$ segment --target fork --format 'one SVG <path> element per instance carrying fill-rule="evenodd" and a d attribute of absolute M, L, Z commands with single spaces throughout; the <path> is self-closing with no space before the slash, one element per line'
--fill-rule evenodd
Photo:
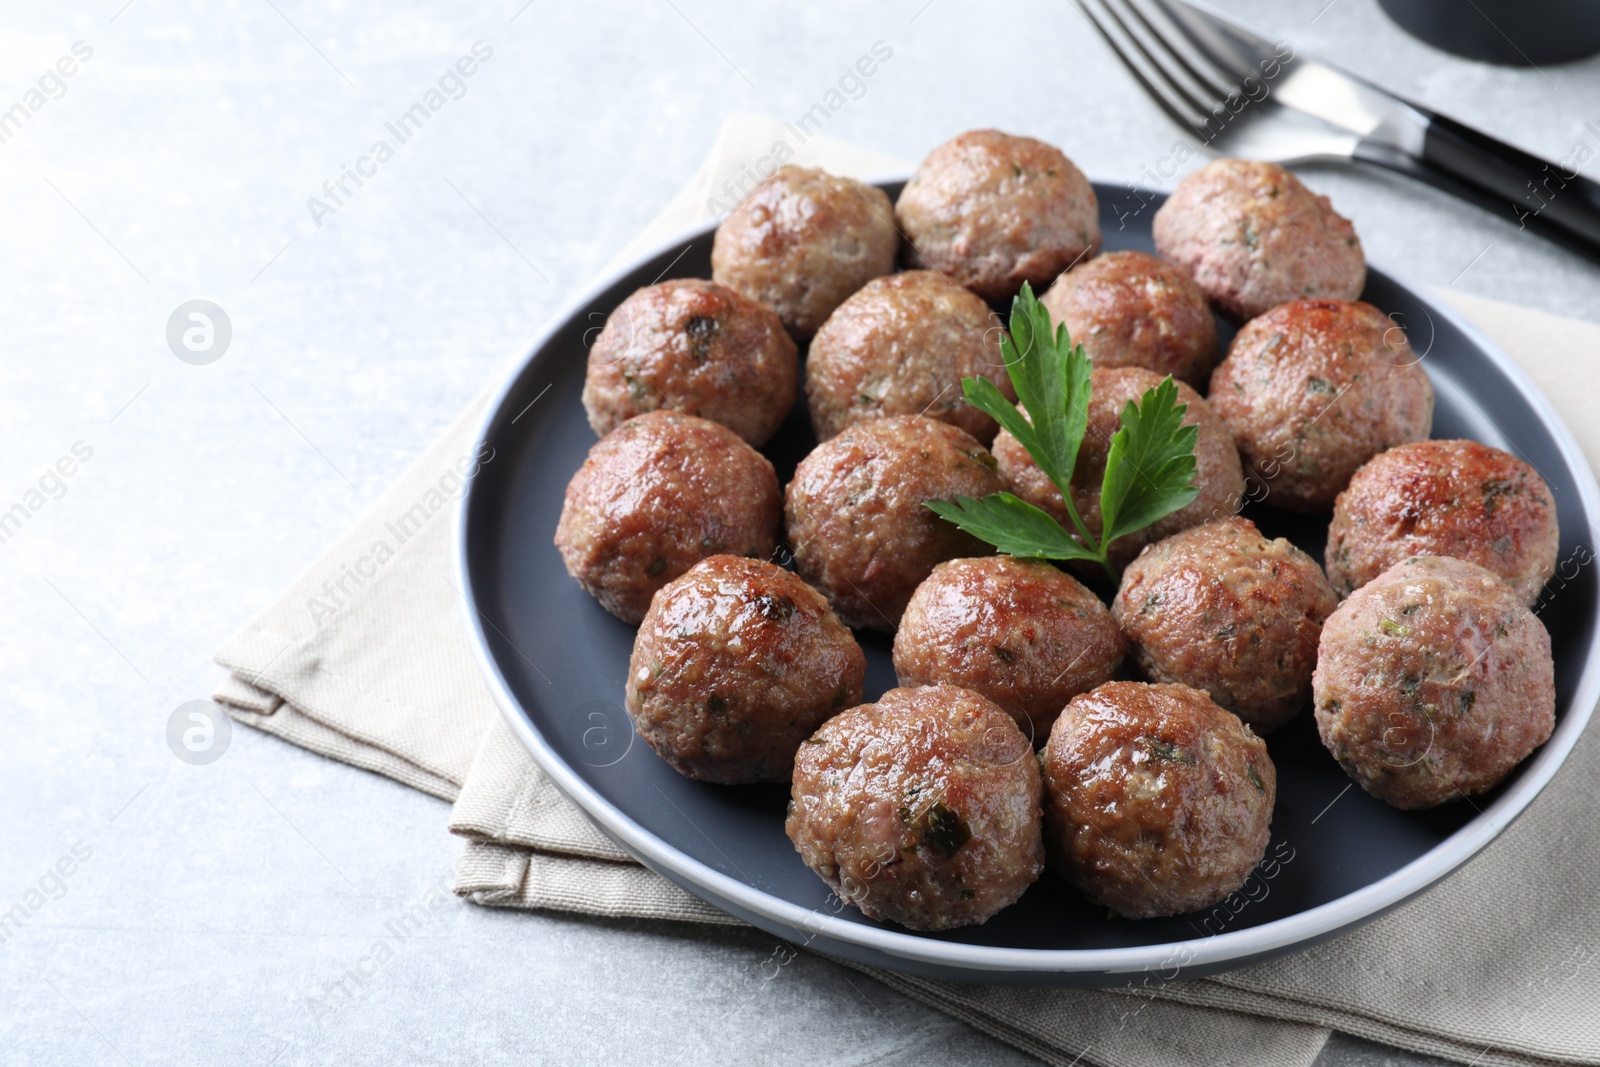
<path fill-rule="evenodd" d="M 1600 261 L 1600 186 L 1578 173 L 1579 160 L 1550 163 L 1382 89 L 1316 57 L 1296 51 L 1288 42 L 1273 42 L 1203 4 L 1185 0 L 1076 0 L 1080 9 L 1161 109 L 1216 154 L 1284 163 L 1359 162 L 1399 172 L 1506 217 L 1594 260 Z M 1586 127 L 1600 139 L 1600 126 Z"/>

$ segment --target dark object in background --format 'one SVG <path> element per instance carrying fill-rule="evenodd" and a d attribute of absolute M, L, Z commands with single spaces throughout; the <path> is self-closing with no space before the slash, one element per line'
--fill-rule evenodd
<path fill-rule="evenodd" d="M 1477 0 L 1465 5 L 1459 0 L 1378 0 L 1380 6 L 1402 29 L 1430 45 L 1467 58 L 1510 66 L 1529 66 L 1570 62 L 1600 53 L 1600 4 L 1590 0 Z"/>

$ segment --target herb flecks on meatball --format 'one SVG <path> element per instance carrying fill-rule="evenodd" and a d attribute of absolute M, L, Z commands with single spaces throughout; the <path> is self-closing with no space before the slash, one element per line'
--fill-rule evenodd
<path fill-rule="evenodd" d="M 1533 604 L 1556 569 L 1560 532 L 1552 494 L 1536 468 L 1511 454 L 1471 440 L 1428 440 L 1395 447 L 1376 456 L 1359 469 L 1336 501 L 1326 551 L 1329 578 L 1341 595 L 1347 595 L 1398 562 L 1416 555 L 1450 556 L 1475 563 L 1501 575 L 1525 604 Z"/>
<path fill-rule="evenodd" d="M 772 309 L 726 286 L 698 279 L 677 279 L 636 290 L 612 312 L 590 352 L 583 399 L 592 429 L 602 436 L 636 415 L 664 408 L 702 417 L 727 426 L 755 447 L 771 438 L 791 409 L 798 387 L 797 348 Z"/>
<path fill-rule="evenodd" d="M 1018 899 L 1045 867 L 1040 828 L 1041 780 L 1033 750 L 1011 717 L 987 699 L 960 687 L 942 686 L 892 689 L 877 702 L 852 708 L 830 720 L 799 748 L 795 764 L 787 832 L 805 863 L 843 899 L 871 918 L 895 922 L 914 930 L 942 930 L 983 922 Z"/>
<path fill-rule="evenodd" d="M 954 684 L 978 692 L 1011 714 L 1036 747 L 1043 744 L 1057 715 L 1070 699 L 1112 679 L 1123 658 L 1124 641 L 1109 611 L 1094 593 L 1049 562 L 997 555 L 941 563 L 913 594 L 895 637 L 892 655 L 900 685 Z"/>
<path fill-rule="evenodd" d="M 1252 494 L 1262 492 L 1266 503 L 1294 512 L 1327 511 L 1361 465 L 1385 449 L 1427 438 L 1432 424 L 1435 391 L 1402 329 L 1371 304 L 1334 300 L 1298 300 L 1275 308 L 1244 325 L 1232 343 L 1227 357 L 1213 372 L 1208 401 L 1233 436 L 1252 482 Z"/>
<path fill-rule="evenodd" d="M 789 780 L 796 748 L 830 716 L 861 701 L 865 659 L 851 632 L 838 620 L 823 597 L 794 574 L 765 561 L 733 556 L 712 556 L 657 592 L 636 636 L 626 689 L 626 706 L 641 736 L 680 773 L 710 782 L 733 783 Z"/>
<path fill-rule="evenodd" d="M 1046 792 L 1046 839 L 1052 867 L 1092 900 L 1132 919 L 1181 914 L 1214 905 L 1239 889 L 1259 862 L 1268 843 L 1276 789 L 1276 771 L 1263 742 L 1233 714 L 1215 705 L 1205 692 L 1185 686 L 1113 682 L 1074 699 L 1057 719 L 1043 757 Z"/>
<path fill-rule="evenodd" d="M 1334 211 L 1326 197 L 1317 196 L 1279 164 L 1232 159 L 1215 160 L 1184 179 L 1153 217 L 1153 234 L 1158 255 L 1183 267 L 1222 310 L 1240 319 L 1250 319 L 1280 304 L 1302 298 L 1356 300 L 1365 287 L 1366 267 L 1362 246 L 1351 223 Z"/>
<path fill-rule="evenodd" d="M 938 517 L 925 503 L 963 496 L 982 497 L 1005 487 L 992 455 L 971 436 L 954 426 L 922 416 L 897 416 L 869 420 L 852 426 L 815 449 L 798 466 L 786 494 L 787 533 L 798 573 L 824 594 L 847 625 L 893 632 L 914 590 L 938 564 L 949 559 L 990 554 L 991 548 Z"/>
<path fill-rule="evenodd" d="M 807 353 L 806 392 L 813 427 L 819 440 L 826 440 L 850 425 L 885 415 L 924 415 L 955 425 L 985 443 L 993 439 L 997 423 L 964 399 L 963 378 L 988 378 L 1010 399 L 1016 398 L 999 348 L 1000 322 L 987 305 L 970 291 L 931 271 L 909 271 L 873 280 L 838 307 L 817 334 Z"/>
<path fill-rule="evenodd" d="M 1550 640 L 1546 629 L 1499 576 L 1475 564 L 1448 557 L 1417 557 L 1398 563 L 1355 591 L 1324 624 L 1313 686 L 1316 721 L 1324 744 L 1351 777 L 1371 794 L 1401 809 L 1425 808 L 1490 790 L 1549 737 L 1554 727 L 1555 689 Z"/>
<path fill-rule="evenodd" d="M 629 420 L 595 444 L 568 486 L 554 541 L 570 574 L 612 614 L 633 625 L 642 620 L 656 591 L 709 555 L 732 554 L 764 558 L 773 553 L 783 504 L 773 465 L 729 429 L 706 419 L 659 410 Z"/>
<path fill-rule="evenodd" d="M 1113 251 L 1085 260 L 1060 276 L 1041 299 L 1053 321 L 1066 326 L 1070 335 L 1099 367 L 1137 366 L 1168 375 L 1197 389 L 1204 388 L 1219 357 L 1216 324 L 1207 297 L 1183 269 L 1139 251 Z"/>
<path fill-rule="evenodd" d="M 968 131 L 935 149 L 921 162 L 899 197 L 895 211 L 908 241 L 907 266 L 936 270 L 992 302 L 1015 296 L 1025 281 L 1040 290 L 1071 265 L 1097 252 L 1101 242 L 1097 199 L 1090 182 L 1059 149 L 1035 139 L 990 130 Z"/>
<path fill-rule="evenodd" d="M 1322 624 L 1339 602 L 1317 562 L 1285 539 L 1265 539 L 1248 519 L 1233 517 L 1196 526 L 1148 546 L 1125 570 L 1112 610 L 1141 672 L 1149 681 L 1184 684 L 1204 691 L 1261 734 L 1277 729 L 1308 702 Z"/>
<path fill-rule="evenodd" d="M 799 340 L 809 339 L 839 304 L 871 279 L 892 272 L 900 241 L 888 196 L 877 187 L 817 170 L 787 164 L 762 181 L 718 227 L 714 239 L 712 258 L 713 278 L 776 310 L 785 327 Z"/>

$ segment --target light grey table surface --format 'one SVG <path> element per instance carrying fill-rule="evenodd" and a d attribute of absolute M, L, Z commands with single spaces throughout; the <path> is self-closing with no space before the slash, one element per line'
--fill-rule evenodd
<path fill-rule="evenodd" d="M 0 911 L 45 883 L 49 899 L 0 948 L 0 1061 L 26 1064 L 663 1062 L 1028 1062 L 1027 1057 L 882 987 L 808 956 L 763 979 L 769 936 L 448 907 L 331 1014 L 312 1012 L 312 995 L 354 965 L 389 921 L 451 873 L 459 850 L 440 801 L 239 727 L 218 763 L 190 767 L 168 750 L 165 724 L 178 703 L 207 695 L 218 676 L 209 653 L 308 564 L 541 326 L 689 177 L 730 109 L 799 116 L 879 39 L 894 55 L 825 130 L 912 159 L 962 129 L 991 125 L 1048 138 L 1098 177 L 1133 178 L 1178 137 L 1068 5 L 828 4 L 781 12 L 710 0 L 610 4 L 315 4 L 299 0 L 107 0 L 91 5 L 6 3 L 0 34 L 0 110 L 20 102 L 79 40 L 91 54 L 0 147 L 5 219 L 0 267 L 0 511 L 22 501 L 61 456 L 93 451 L 0 546 L 2 742 L 0 746 Z M 1368 0 L 1238 0 L 1225 4 L 1272 32 L 1552 158 L 1566 155 L 1600 120 L 1599 65 L 1516 72 L 1447 59 L 1400 35 Z M 1357 223 L 1372 261 L 1418 279 L 1600 321 L 1600 270 L 1434 193 L 1365 173 L 1321 169 L 1306 176 Z M 494 50 L 454 99 L 318 227 L 306 204 L 478 40 Z M 233 323 L 230 349 L 209 367 L 180 363 L 165 342 L 169 314 L 195 297 L 216 301 Z M 1424 1062 L 1338 1037 L 1321 1061 L 1331 1065 Z M 58 884 L 45 873 L 74 848 L 89 857 Z"/>

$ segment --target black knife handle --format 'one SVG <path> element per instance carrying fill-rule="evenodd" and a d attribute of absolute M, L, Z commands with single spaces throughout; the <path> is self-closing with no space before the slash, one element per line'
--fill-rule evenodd
<path fill-rule="evenodd" d="M 1491 205 L 1516 225 L 1565 239 L 1561 242 L 1584 252 L 1591 258 L 1600 258 L 1600 185 L 1578 173 L 1576 165 L 1550 162 L 1527 153 L 1442 115 L 1429 114 L 1420 160 L 1428 167 L 1481 194 L 1473 200 Z"/>
<path fill-rule="evenodd" d="M 1354 160 L 1382 167 L 1433 187 L 1491 212 L 1505 212 L 1505 201 L 1478 186 L 1465 183 L 1405 152 L 1379 141 L 1364 140 L 1359 142 L 1353 154 Z"/>

